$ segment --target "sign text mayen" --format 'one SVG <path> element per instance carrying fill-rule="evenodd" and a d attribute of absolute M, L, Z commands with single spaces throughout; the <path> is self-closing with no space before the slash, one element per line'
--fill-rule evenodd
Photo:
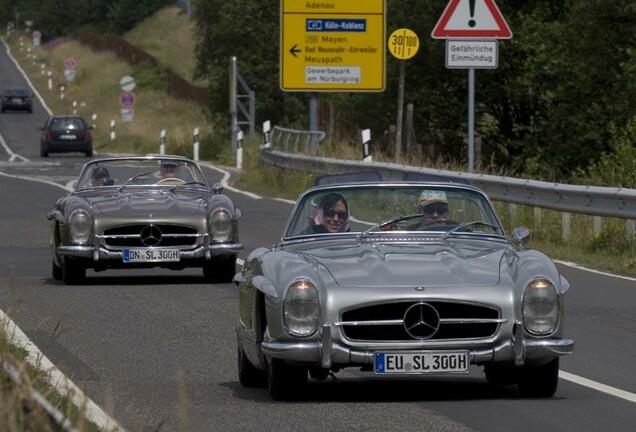
<path fill-rule="evenodd" d="M 386 13 L 385 0 L 328 0 L 318 1 L 296 0 L 281 0 L 281 41 L 280 62 L 281 66 L 280 85 L 283 91 L 310 91 L 342 92 L 355 91 L 366 92 L 383 91 L 385 84 L 385 33 Z"/>

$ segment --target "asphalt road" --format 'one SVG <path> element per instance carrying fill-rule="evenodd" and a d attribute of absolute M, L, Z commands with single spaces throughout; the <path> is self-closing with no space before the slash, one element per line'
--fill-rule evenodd
<path fill-rule="evenodd" d="M 636 282 L 560 266 L 573 287 L 567 297 L 567 335 L 576 338 L 576 352 L 562 361 L 561 369 L 571 374 L 561 381 L 556 397 L 546 400 L 520 399 L 514 390 L 489 388 L 479 367 L 464 377 L 388 381 L 357 371 L 343 371 L 325 383 L 312 383 L 301 400 L 291 403 L 272 402 L 265 389 L 243 389 L 236 377 L 236 346 L 234 333 L 237 311 L 237 288 L 231 284 L 207 285 L 197 269 L 174 272 L 161 270 L 89 272 L 86 285 L 66 286 L 50 277 L 49 229 L 46 215 L 57 198 L 66 193 L 61 187 L 76 178 L 85 157 L 69 153 L 44 160 L 39 157 L 37 126 L 43 123 L 47 113 L 37 104 L 34 114 L 10 113 L 0 115 L 0 132 L 6 145 L 0 145 L 0 306 L 56 365 L 106 411 L 130 431 L 424 431 L 623 431 L 636 429 L 636 398 L 636 372 Z M 243 257 L 255 248 L 275 243 L 291 208 L 289 204 L 266 198 L 257 200 L 238 193 L 228 192 L 244 213 L 240 232 L 246 248 Z M 0 46 L 0 88 L 25 83 Z M 574 382 L 579 377 L 629 393 L 620 398 Z M 219 171 L 205 169 L 211 180 L 221 179 Z"/>

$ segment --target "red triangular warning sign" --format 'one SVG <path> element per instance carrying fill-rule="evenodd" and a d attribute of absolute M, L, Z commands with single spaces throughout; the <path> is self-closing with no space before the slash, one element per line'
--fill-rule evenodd
<path fill-rule="evenodd" d="M 512 38 L 512 33 L 509 27 L 495 3 L 494 0 L 450 0 L 432 33 L 432 37 L 437 39 L 460 38 L 508 39 Z"/>

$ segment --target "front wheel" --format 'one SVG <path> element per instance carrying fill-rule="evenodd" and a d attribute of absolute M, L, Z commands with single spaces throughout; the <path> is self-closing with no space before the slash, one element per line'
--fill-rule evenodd
<path fill-rule="evenodd" d="M 63 279 L 63 272 L 62 268 L 58 265 L 56 263 L 54 258 L 53 257 L 51 261 L 52 269 L 52 275 L 53 279 L 58 281 Z"/>
<path fill-rule="evenodd" d="M 227 283 L 231 282 L 236 272 L 236 255 L 230 255 L 228 256 L 224 256 L 212 257 L 211 261 L 206 261 L 203 265 L 203 274 L 208 280 L 214 283 Z"/>
<path fill-rule="evenodd" d="M 238 371 L 239 381 L 241 385 L 248 388 L 261 387 L 267 387 L 267 375 L 265 371 L 262 371 L 253 366 L 247 357 L 243 349 L 239 346 L 237 347 L 238 367 Z"/>
<path fill-rule="evenodd" d="M 548 363 L 541 366 L 527 366 L 520 369 L 518 387 L 520 394 L 524 397 L 546 398 L 554 395 L 557 389 L 558 383 L 559 358 L 556 358 Z"/>
<path fill-rule="evenodd" d="M 294 367 L 287 364 L 282 360 L 273 358 L 267 358 L 267 370 L 268 388 L 270 395 L 273 399 L 278 401 L 291 400 L 299 396 L 303 388 L 307 382 L 307 369 Z"/>
<path fill-rule="evenodd" d="M 41 144 L 40 152 L 40 156 L 43 157 L 48 157 L 49 155 L 48 146 L 45 144 Z"/>
<path fill-rule="evenodd" d="M 85 272 L 86 270 L 82 263 L 75 261 L 71 258 L 67 257 L 63 257 L 62 262 L 62 279 L 65 284 L 69 285 L 81 283 L 85 278 Z"/>
<path fill-rule="evenodd" d="M 93 155 L 93 151 L 92 147 L 90 148 L 88 148 L 85 152 L 85 156 L 88 157 L 92 157 Z"/>

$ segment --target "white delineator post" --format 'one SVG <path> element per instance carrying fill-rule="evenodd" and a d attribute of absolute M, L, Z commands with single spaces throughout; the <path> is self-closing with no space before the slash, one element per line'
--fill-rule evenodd
<path fill-rule="evenodd" d="M 363 153 L 363 162 L 372 162 L 372 156 L 370 152 L 371 130 L 369 129 L 365 129 L 360 132 L 360 136 L 362 145 Z"/>
<path fill-rule="evenodd" d="M 64 94 L 65 86 L 61 85 L 63 86 L 60 86 L 60 100 L 64 100 Z"/>
<path fill-rule="evenodd" d="M 236 136 L 237 140 L 237 153 L 236 162 L 237 160 L 236 167 L 238 170 L 242 169 L 243 157 L 243 141 L 244 135 L 243 131 L 239 129 Z"/>
<path fill-rule="evenodd" d="M 116 123 L 115 120 L 111 120 L 110 125 L 110 140 L 113 141 L 116 139 L 116 135 L 115 128 Z"/>
<path fill-rule="evenodd" d="M 96 121 L 98 116 L 97 113 L 93 113 L 91 117 L 92 121 L 92 128 L 95 129 L 96 127 Z"/>
<path fill-rule="evenodd" d="M 77 115 L 77 101 L 73 101 L 72 103 L 73 109 L 72 113 L 74 114 L 72 115 Z"/>
<path fill-rule="evenodd" d="M 195 162 L 199 161 L 200 138 L 199 129 L 198 127 L 193 129 L 193 158 Z"/>
<path fill-rule="evenodd" d="M 52 72 L 50 71 L 47 72 L 48 80 L 48 89 L 51 91 L 53 88 Z"/>
<path fill-rule="evenodd" d="M 264 122 L 262 127 L 263 135 L 263 148 L 267 148 L 266 149 L 271 147 L 271 139 L 270 135 L 271 129 L 271 123 L 269 120 Z"/>
<path fill-rule="evenodd" d="M 164 129 L 162 129 L 160 133 L 160 147 L 159 151 L 160 155 L 165 155 L 165 150 L 166 134 L 166 130 Z"/>

